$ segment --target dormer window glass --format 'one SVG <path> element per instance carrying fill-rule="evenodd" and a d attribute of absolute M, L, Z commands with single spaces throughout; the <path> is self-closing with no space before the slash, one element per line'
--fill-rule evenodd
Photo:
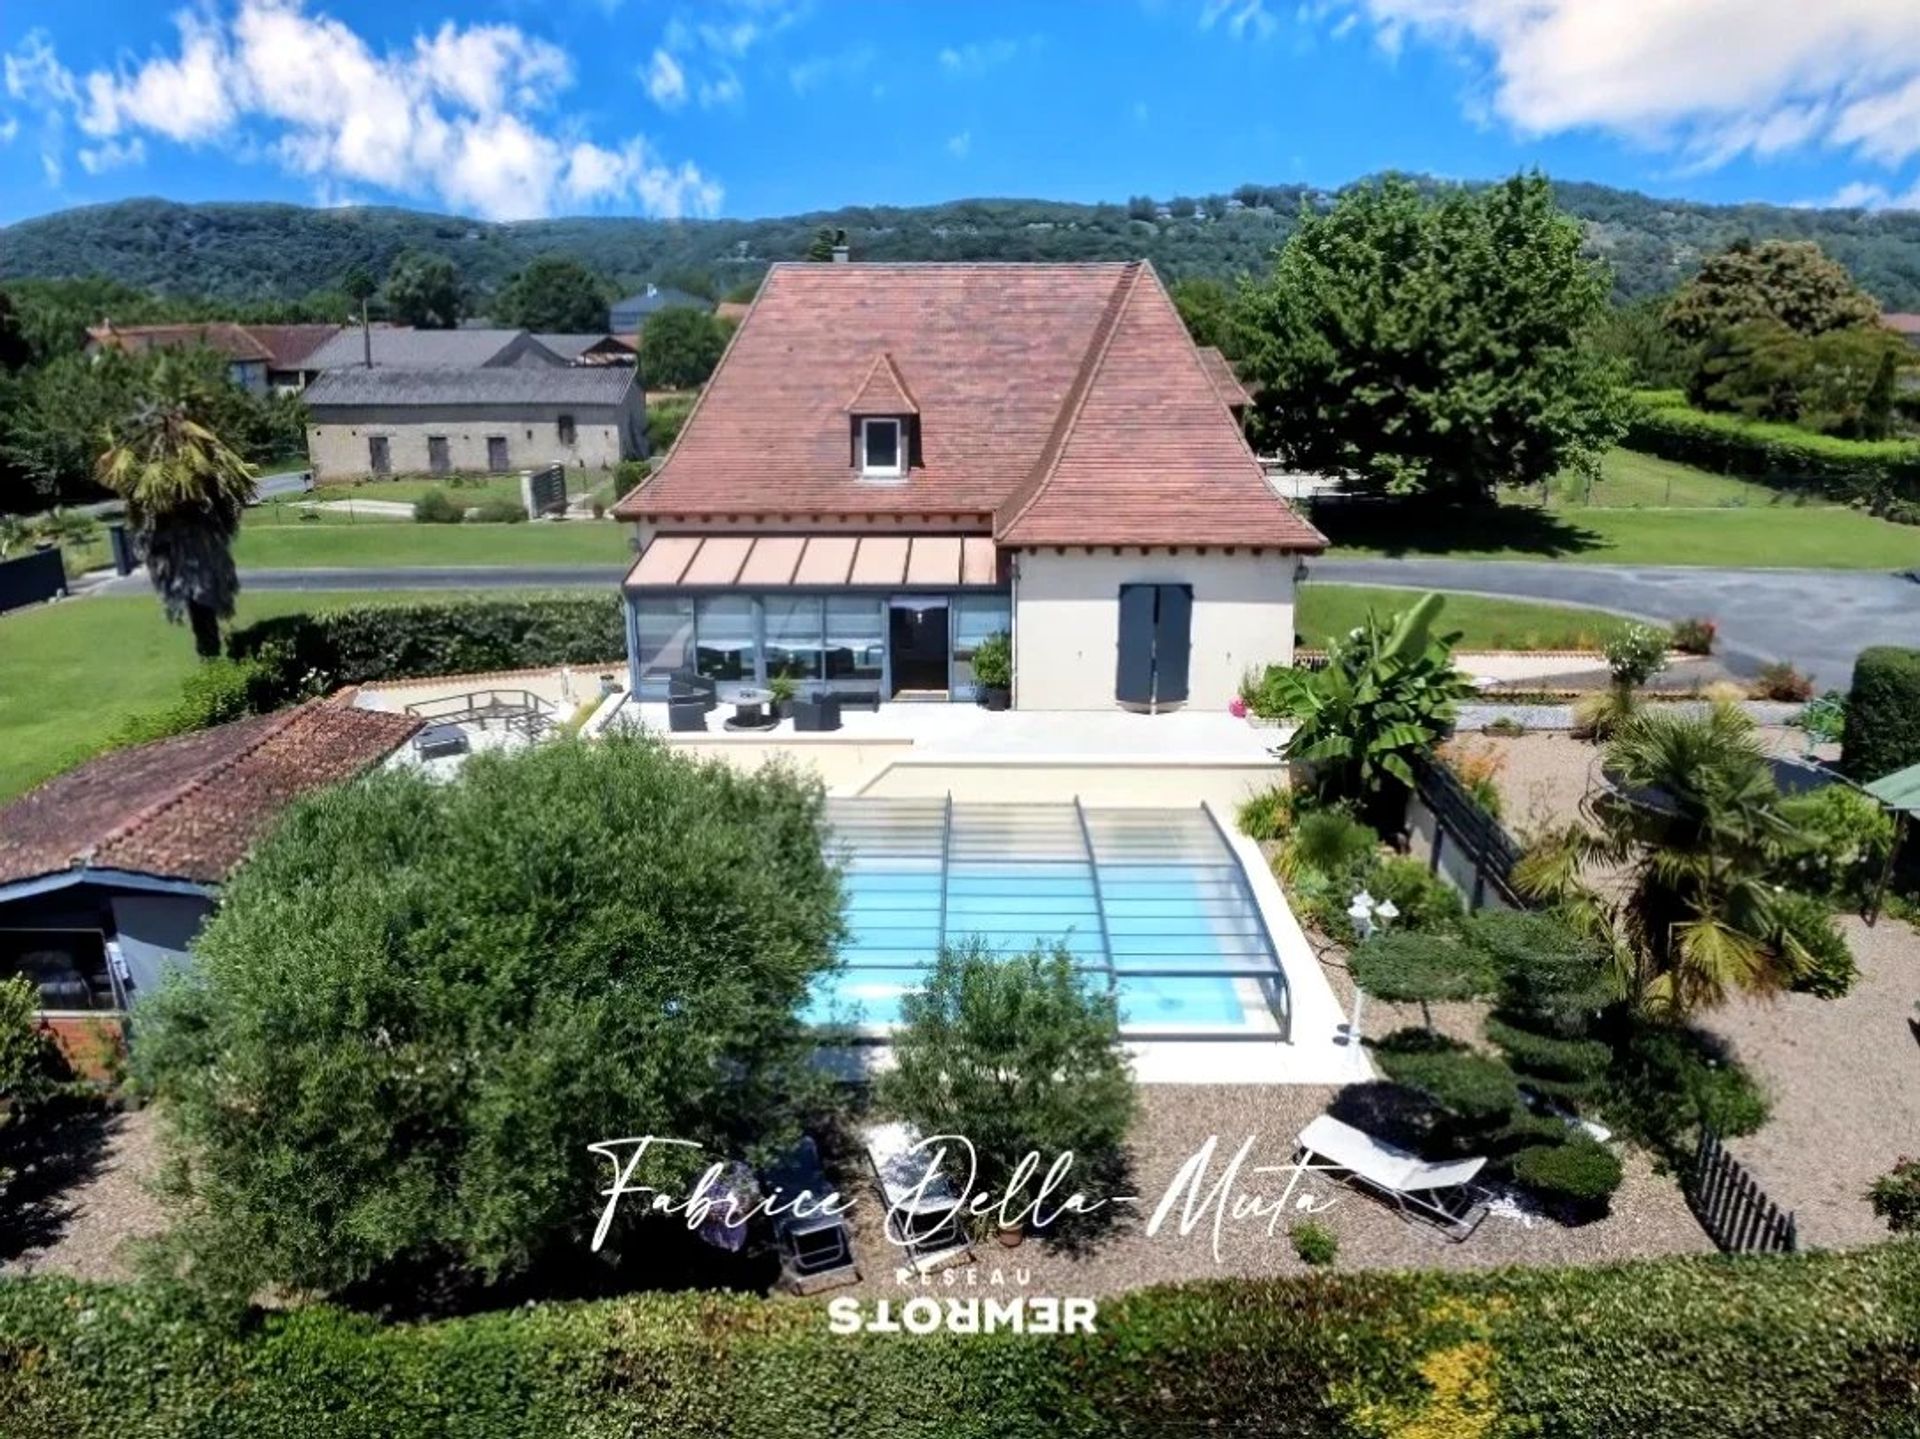
<path fill-rule="evenodd" d="M 899 478 L 905 475 L 905 439 L 903 422 L 898 418 L 868 418 L 860 420 L 861 446 L 861 471 L 863 476 L 879 478 Z"/>

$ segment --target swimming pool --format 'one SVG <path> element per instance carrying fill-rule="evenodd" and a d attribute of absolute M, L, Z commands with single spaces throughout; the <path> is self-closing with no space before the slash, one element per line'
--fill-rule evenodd
<path fill-rule="evenodd" d="M 1062 943 L 1080 966 L 1111 986 L 1129 1035 L 1286 1034 L 1287 988 L 1274 948 L 1237 857 L 1205 809 L 1088 809 L 1077 804 L 977 805 L 941 800 L 838 798 L 827 804 L 833 844 L 844 865 L 848 937 L 841 952 L 844 967 L 818 985 L 805 1014 L 811 1024 L 850 1023 L 876 1031 L 899 1023 L 901 995 L 921 986 L 942 945 L 978 936 L 996 950 L 1011 952 Z"/>

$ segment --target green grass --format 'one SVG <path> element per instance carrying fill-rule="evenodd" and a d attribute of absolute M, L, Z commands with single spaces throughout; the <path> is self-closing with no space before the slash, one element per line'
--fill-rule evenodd
<path fill-rule="evenodd" d="M 1602 457 L 1601 472 L 1590 488 L 1585 478 L 1566 473 L 1550 482 L 1551 506 L 1556 509 L 1599 508 L 1674 508 L 1689 509 L 1734 507 L 1799 508 L 1804 500 L 1765 485 L 1715 473 L 1618 447 Z"/>
<path fill-rule="evenodd" d="M 1418 504 L 1344 513 L 1324 507 L 1314 516 L 1341 556 L 1423 556 L 1493 560 L 1567 559 L 1573 562 L 1628 565 L 1890 570 L 1920 567 L 1920 526 L 1897 525 L 1847 508 L 1796 504 L 1763 487 L 1628 452 L 1610 454 L 1592 506 L 1573 505 L 1558 496 L 1544 509 L 1531 496 L 1514 498 L 1492 510 L 1450 511 Z M 1644 507 L 1670 490 L 1675 496 L 1674 508 Z"/>
<path fill-rule="evenodd" d="M 1437 625 L 1439 632 L 1461 631 L 1461 648 L 1528 650 L 1596 649 L 1631 621 L 1599 611 L 1472 595 L 1448 594 Z M 1414 591 L 1308 582 L 1298 592 L 1295 627 L 1304 645 L 1323 649 L 1330 638 L 1344 634 L 1361 624 L 1370 608 L 1383 617 L 1412 603 L 1419 595 Z"/>
<path fill-rule="evenodd" d="M 279 568 L 507 565 L 618 565 L 631 558 L 628 527 L 610 522 L 574 521 L 555 523 L 424 525 L 404 521 L 255 523 L 249 518 L 235 547 L 235 562 L 243 568 Z"/>
<path fill-rule="evenodd" d="M 144 595 L 85 598 L 27 608 L 0 617 L 0 704 L 0 803 L 100 749 L 131 715 L 163 707 L 178 698 L 181 682 L 197 663 L 188 630 L 167 623 L 157 598 Z M 413 603 L 462 599 L 459 591 L 338 592 L 308 593 L 262 592 L 241 596 L 236 624 L 288 613 L 360 603 Z"/>

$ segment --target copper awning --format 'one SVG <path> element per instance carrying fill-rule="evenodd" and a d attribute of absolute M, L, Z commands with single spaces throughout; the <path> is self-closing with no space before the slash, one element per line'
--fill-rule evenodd
<path fill-rule="evenodd" d="M 989 536 L 919 535 L 658 535 L 643 552 L 624 581 L 628 588 L 730 588 L 749 589 L 869 587 L 886 588 L 990 588 L 1000 584 L 995 546 Z"/>

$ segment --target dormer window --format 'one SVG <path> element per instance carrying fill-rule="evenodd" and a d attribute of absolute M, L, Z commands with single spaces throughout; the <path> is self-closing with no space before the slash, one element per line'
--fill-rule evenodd
<path fill-rule="evenodd" d="M 863 417 L 860 422 L 861 473 L 866 478 L 899 478 L 905 475 L 905 436 L 903 420 L 893 417 Z"/>

